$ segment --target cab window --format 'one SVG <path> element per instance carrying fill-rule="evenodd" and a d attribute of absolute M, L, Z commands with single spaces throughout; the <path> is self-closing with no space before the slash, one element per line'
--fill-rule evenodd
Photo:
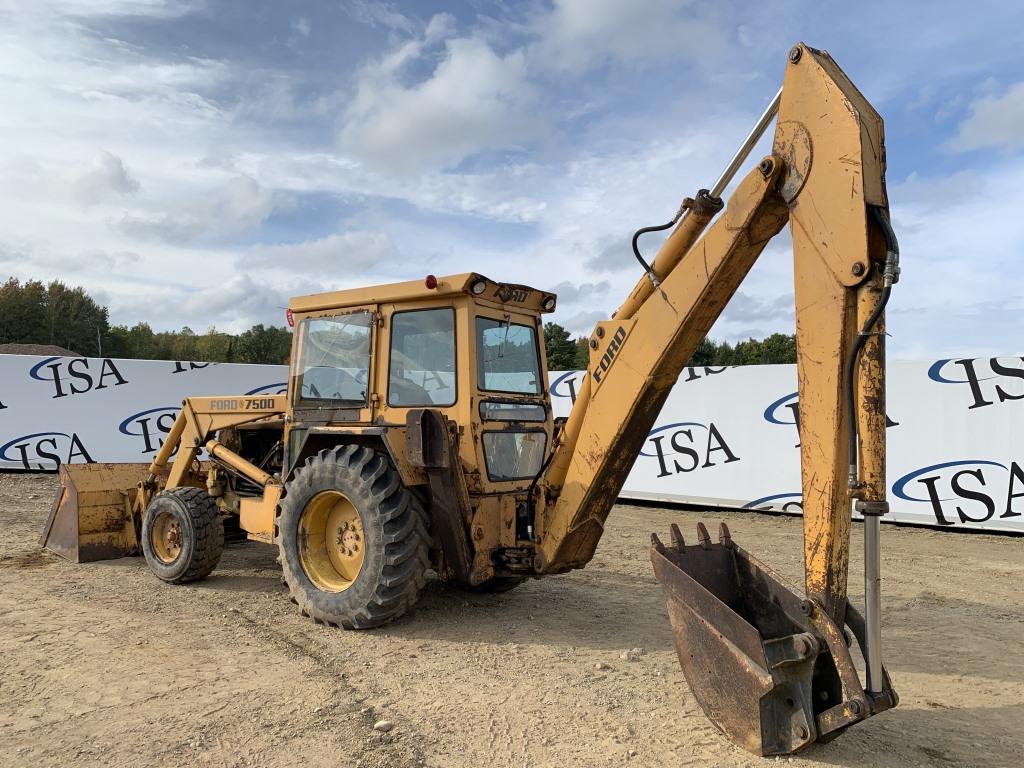
<path fill-rule="evenodd" d="M 513 323 L 509 320 L 501 320 L 478 316 L 476 323 L 477 339 L 478 385 L 481 390 L 521 394 L 537 394 L 541 392 L 539 369 L 539 357 L 535 329 L 530 326 Z"/>
<path fill-rule="evenodd" d="M 372 315 L 368 312 L 357 312 L 340 316 L 308 318 L 301 322 L 299 330 L 299 348 L 296 364 L 296 402 L 319 404 L 328 403 L 335 407 L 359 407 L 366 406 L 369 376 Z"/>
<path fill-rule="evenodd" d="M 388 405 L 402 407 L 427 406 L 450 406 L 456 402 L 455 315 L 452 307 L 398 312 L 392 315 L 388 394 Z"/>
<path fill-rule="evenodd" d="M 484 454 L 488 477 L 492 481 L 520 480 L 535 477 L 540 470 L 544 459 L 547 437 L 543 431 L 523 431 L 484 432 L 482 437 Z"/>

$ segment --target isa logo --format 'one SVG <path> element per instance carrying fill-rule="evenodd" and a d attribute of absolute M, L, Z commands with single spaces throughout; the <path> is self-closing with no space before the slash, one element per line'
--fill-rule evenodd
<path fill-rule="evenodd" d="M 1002 462 L 985 459 L 965 459 L 934 464 L 910 472 L 895 482 L 892 488 L 893 495 L 906 501 L 929 504 L 938 526 L 973 523 L 983 523 L 996 516 L 1000 519 L 1017 517 L 1024 514 L 1024 471 L 1016 461 Z"/>
<path fill-rule="evenodd" d="M 169 433 L 180 409 L 179 405 L 149 409 L 131 415 L 122 420 L 118 426 L 119 433 L 131 437 L 137 437 L 141 449 L 140 453 L 145 454 L 154 453 L 162 446 L 165 436 Z"/>
<path fill-rule="evenodd" d="M 573 371 L 562 373 L 551 385 L 550 389 L 552 397 L 570 398 L 572 403 L 575 403 L 579 386 L 586 374 L 585 372 Z"/>
<path fill-rule="evenodd" d="M 204 369 L 212 365 L 216 365 L 216 363 L 204 362 L 178 361 L 174 361 L 173 366 L 172 374 L 184 373 L 191 371 Z"/>
<path fill-rule="evenodd" d="M 254 395 L 267 394 L 282 395 L 287 393 L 287 382 L 281 382 L 283 383 L 268 384 L 251 390 L 244 393 L 244 394 L 249 396 Z"/>
<path fill-rule="evenodd" d="M 794 447 L 799 447 L 799 419 L 798 392 L 793 392 L 783 396 L 767 406 L 762 417 L 769 423 L 777 425 L 790 425 L 796 427 L 798 441 Z"/>
<path fill-rule="evenodd" d="M 62 463 L 73 463 L 76 458 L 88 464 L 94 461 L 77 433 L 67 433 L 51 431 L 29 434 L 13 439 L 0 447 L 0 460 L 19 463 L 22 469 L 31 471 L 46 470 L 56 470 Z"/>
<path fill-rule="evenodd" d="M 797 432 L 798 440 L 794 447 L 799 447 L 800 421 L 798 391 L 787 394 L 768 405 L 763 413 L 763 417 L 768 423 L 786 426 L 794 426 Z M 896 422 L 887 415 L 886 420 L 886 428 L 900 425 Z"/>
<path fill-rule="evenodd" d="M 797 492 L 793 493 L 783 493 L 766 496 L 747 503 L 741 508 L 762 511 L 780 511 L 793 514 L 802 514 L 803 510 L 802 503 L 802 493 Z"/>
<path fill-rule="evenodd" d="M 741 460 L 730 447 L 715 423 L 679 422 L 656 427 L 649 434 L 644 447 L 640 452 L 641 456 L 657 458 L 659 467 L 658 478 L 713 467 L 716 463 L 727 464 Z"/>
<path fill-rule="evenodd" d="M 961 359 L 957 360 L 951 359 L 938 360 L 930 366 L 927 375 L 935 383 L 964 385 L 965 395 L 969 388 L 971 403 L 966 409 L 975 409 L 1016 400 L 1024 400 L 1024 368 L 1020 365 L 1024 361 L 1024 357 L 1019 358 Z"/>
<path fill-rule="evenodd" d="M 107 358 L 101 359 L 52 357 L 43 360 L 32 367 L 29 372 L 30 379 L 51 383 L 54 393 L 51 399 L 56 399 L 101 390 L 126 384 L 127 380 L 121 373 L 112 359 Z"/>

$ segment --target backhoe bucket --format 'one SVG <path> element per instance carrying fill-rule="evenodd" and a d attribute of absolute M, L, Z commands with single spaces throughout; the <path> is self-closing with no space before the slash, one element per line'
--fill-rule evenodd
<path fill-rule="evenodd" d="M 679 661 L 692 692 L 707 716 L 735 743 L 760 756 L 795 753 L 816 741 L 828 741 L 850 725 L 897 703 L 886 674 L 882 694 L 870 694 L 861 687 L 842 629 L 833 622 L 819 604 L 797 595 L 772 571 L 732 542 L 728 529 L 723 522 L 718 543 L 712 544 L 704 525 L 699 523 L 697 543 L 686 546 L 677 526 L 672 525 L 672 547 L 665 547 L 654 534 L 650 553 L 656 576 L 664 588 Z M 847 607 L 846 622 L 863 649 L 863 622 L 855 610 Z"/>
<path fill-rule="evenodd" d="M 54 502 L 41 542 L 44 547 L 71 561 L 79 563 L 118 558 L 139 553 L 138 540 L 132 506 L 138 483 L 147 476 L 148 464 L 122 463 L 62 465 L 59 469 L 61 487 Z"/>

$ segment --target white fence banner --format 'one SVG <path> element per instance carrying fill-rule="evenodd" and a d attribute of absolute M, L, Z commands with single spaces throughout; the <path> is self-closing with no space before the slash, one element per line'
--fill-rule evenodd
<path fill-rule="evenodd" d="M 893 521 L 936 526 L 1024 532 L 1024 451 L 1018 438 L 1024 430 L 1024 357 L 889 363 L 887 374 L 888 468 Z M 0 355 L 0 468 L 53 470 L 59 462 L 148 462 L 170 427 L 182 400 L 186 396 L 278 393 L 286 390 L 287 368 L 278 366 Z M 685 369 L 634 464 L 621 495 L 625 497 L 800 512 L 799 441 L 795 365 L 723 368 L 707 367 Z M 580 372 L 551 373 L 554 415 L 567 415 L 582 377 Z"/>

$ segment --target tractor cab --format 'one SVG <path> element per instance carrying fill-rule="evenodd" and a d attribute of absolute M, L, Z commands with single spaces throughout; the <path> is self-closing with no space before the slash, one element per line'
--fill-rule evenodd
<path fill-rule="evenodd" d="M 465 474 L 466 491 L 477 507 L 482 495 L 526 490 L 538 474 L 551 445 L 552 417 L 540 315 L 555 310 L 556 295 L 525 286 L 499 283 L 473 272 L 451 276 L 292 298 L 290 306 L 296 327 L 288 389 L 289 416 L 285 430 L 285 473 L 345 433 L 366 444 L 383 445 L 409 487 L 429 485 L 428 471 L 410 449 L 410 433 L 422 429 L 423 411 L 431 411 L 451 433 Z M 496 497 L 483 503 L 501 517 L 515 518 L 515 506 L 510 495 L 504 503 Z M 512 527 L 506 544 L 512 546 L 528 532 Z M 488 523 L 480 530 L 498 531 Z"/>

